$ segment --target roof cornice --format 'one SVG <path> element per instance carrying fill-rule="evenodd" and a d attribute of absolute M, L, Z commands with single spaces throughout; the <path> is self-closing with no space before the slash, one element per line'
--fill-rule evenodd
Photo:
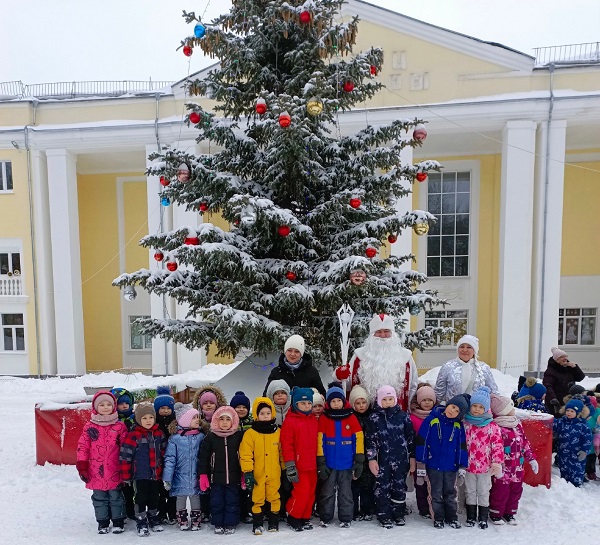
<path fill-rule="evenodd" d="M 343 4 L 341 13 L 345 16 L 358 15 L 361 19 L 429 42 L 512 70 L 523 71 L 530 73 L 533 69 L 535 61 L 534 57 L 500 45 L 496 45 L 453 31 L 436 26 L 366 2 L 362 0 L 347 0 L 347 3 Z"/>

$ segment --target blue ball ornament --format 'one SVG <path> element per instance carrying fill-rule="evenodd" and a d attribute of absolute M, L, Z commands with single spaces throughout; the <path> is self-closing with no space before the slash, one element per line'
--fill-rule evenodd
<path fill-rule="evenodd" d="M 409 313 L 414 316 L 420 315 L 419 314 L 421 310 L 419 306 L 412 306 L 411 308 L 410 306 Z"/>
<path fill-rule="evenodd" d="M 199 23 L 195 25 L 194 29 L 194 33 L 195 37 L 199 38 L 203 38 L 206 34 L 206 30 L 205 26 L 200 23 Z"/>
<path fill-rule="evenodd" d="M 161 200 L 161 205 L 166 207 L 170 205 L 171 203 L 170 199 L 167 197 L 162 197 Z"/>

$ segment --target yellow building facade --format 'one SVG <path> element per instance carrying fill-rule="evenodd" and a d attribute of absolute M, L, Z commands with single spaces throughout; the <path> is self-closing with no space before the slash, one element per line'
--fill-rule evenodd
<path fill-rule="evenodd" d="M 443 29 L 357 0 L 344 5 L 344 16 L 359 14 L 361 21 L 356 51 L 380 46 L 386 55 L 383 70 L 377 76 L 387 87 L 365 106 L 339 116 L 342 134 L 398 119 L 419 117 L 427 121 L 428 136 L 422 148 L 406 151 L 405 161 L 439 160 L 445 168 L 414 188 L 412 198 L 398 203 L 399 210 L 424 209 L 440 218 L 424 238 L 406 232 L 389 249 L 391 253 L 416 255 L 414 267 L 430 276 L 425 287 L 438 290 L 449 305 L 411 318 L 411 328 L 445 324 L 480 337 L 480 358 L 511 375 L 544 367 L 551 346 L 560 345 L 588 372 L 600 369 L 598 310 L 600 306 L 600 204 L 600 58 L 565 58 L 564 51 L 540 50 L 535 57 Z M 0 344 L 0 375 L 67 375 L 115 369 L 136 369 L 160 374 L 182 372 L 222 359 L 141 335 L 133 321 L 140 316 L 184 318 L 187 309 L 139 290 L 136 299 L 128 302 L 110 282 L 122 272 L 159 266 L 138 241 L 144 235 L 172 228 L 224 221 L 160 203 L 158 178 L 145 175 L 149 154 L 166 144 L 190 151 L 208 152 L 206 145 L 195 143 L 196 132 L 183 123 L 186 99 L 182 82 L 135 93 L 115 83 L 111 92 L 84 87 L 73 93 L 37 86 L 36 97 L 10 83 L 0 84 L 0 316 L 3 335 Z M 415 356 L 419 367 L 433 367 L 454 356 L 456 337 Z M 210 109 L 211 100 L 193 98 Z"/>

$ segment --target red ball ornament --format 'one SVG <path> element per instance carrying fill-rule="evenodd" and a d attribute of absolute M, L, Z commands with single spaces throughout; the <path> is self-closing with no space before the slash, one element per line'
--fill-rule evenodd
<path fill-rule="evenodd" d="M 167 178 L 163 176 L 161 176 L 159 180 L 160 184 L 164 187 L 166 187 L 170 184 L 170 180 Z"/>
<path fill-rule="evenodd" d="M 397 236 L 394 234 L 389 234 L 388 237 L 388 242 L 391 244 L 395 243 L 397 240 Z"/>
<path fill-rule="evenodd" d="M 195 245 L 193 246 L 199 245 L 199 238 L 197 237 L 186 237 L 184 241 L 184 244 L 189 245 Z"/>
<path fill-rule="evenodd" d="M 287 237 L 290 234 L 291 230 L 289 226 L 287 225 L 282 225 L 278 227 L 278 234 L 283 237 Z"/>
<path fill-rule="evenodd" d="M 354 89 L 354 83 L 351 81 L 346 81 L 343 86 L 343 90 L 346 92 L 352 92 Z"/>
<path fill-rule="evenodd" d="M 310 12 L 306 10 L 303 10 L 299 15 L 299 21 L 303 24 L 307 24 L 311 22 L 312 18 L 312 16 Z"/>
<path fill-rule="evenodd" d="M 423 172 L 419 172 L 416 174 L 416 178 L 418 182 L 423 182 L 428 178 L 427 173 Z"/>
<path fill-rule="evenodd" d="M 365 253 L 368 258 L 372 258 L 376 256 L 377 254 L 377 250 L 373 247 L 368 247 L 365 251 Z"/>
<path fill-rule="evenodd" d="M 294 271 L 290 271 L 286 273 L 286 278 L 291 281 L 295 281 L 297 277 L 296 273 L 292 272 Z"/>
<path fill-rule="evenodd" d="M 255 110 L 259 115 L 261 115 L 265 114 L 267 110 L 267 106 L 266 101 L 262 98 L 260 98 L 256 101 Z"/>
<path fill-rule="evenodd" d="M 158 262 L 159 262 L 163 261 L 164 257 L 164 256 L 163 252 L 159 251 L 156 251 L 154 254 L 154 259 Z"/>
<path fill-rule="evenodd" d="M 166 268 L 171 272 L 173 272 L 177 270 L 178 266 L 176 261 L 168 261 L 166 265 Z"/>
<path fill-rule="evenodd" d="M 356 209 L 360 207 L 362 202 L 360 198 L 355 197 L 350 199 L 349 203 L 352 208 Z"/>
<path fill-rule="evenodd" d="M 291 122 L 291 117 L 288 112 L 284 112 L 280 114 L 279 119 L 279 123 L 282 128 L 286 128 L 290 126 Z"/>
<path fill-rule="evenodd" d="M 200 115 L 196 112 L 191 112 L 189 115 L 189 119 L 191 123 L 195 124 L 199 123 L 200 119 L 201 119 Z"/>
<path fill-rule="evenodd" d="M 414 130 L 413 133 L 413 139 L 414 139 L 421 142 L 425 140 L 427 136 L 427 131 L 423 125 L 417 125 Z"/>
<path fill-rule="evenodd" d="M 375 75 L 377 75 L 377 67 L 373 65 L 371 65 L 370 68 L 370 74 L 374 76 Z"/>
<path fill-rule="evenodd" d="M 206 212 L 209 208 L 208 204 L 205 202 L 201 202 L 199 205 L 199 210 L 202 212 Z"/>
<path fill-rule="evenodd" d="M 183 48 L 183 54 L 188 57 L 190 57 L 191 56 L 193 52 L 193 48 L 188 45 L 185 45 Z"/>

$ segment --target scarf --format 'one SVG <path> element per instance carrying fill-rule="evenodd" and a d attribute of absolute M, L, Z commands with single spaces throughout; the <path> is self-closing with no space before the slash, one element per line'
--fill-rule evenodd
<path fill-rule="evenodd" d="M 196 428 L 195 429 L 189 428 L 180 428 L 179 435 L 183 436 L 188 435 L 195 435 L 200 433 L 200 430 Z"/>
<path fill-rule="evenodd" d="M 233 425 L 232 426 L 229 430 L 211 429 L 211 432 L 220 437 L 228 437 L 234 434 L 238 431 L 237 428 L 234 428 Z"/>
<path fill-rule="evenodd" d="M 421 408 L 418 404 L 413 404 L 413 406 L 411 409 L 411 414 L 413 414 L 418 418 L 422 420 L 423 420 L 428 417 L 431 412 L 431 408 L 430 410 L 425 410 Z"/>
<path fill-rule="evenodd" d="M 276 432 L 278 428 L 275 419 L 268 421 L 253 421 L 251 427 L 252 429 L 261 434 L 271 434 Z"/>
<path fill-rule="evenodd" d="M 100 426 L 108 426 L 114 424 L 118 421 L 118 416 L 117 412 L 114 412 L 109 415 L 101 415 L 95 412 L 91 416 L 91 421 L 96 424 Z"/>
<path fill-rule="evenodd" d="M 215 411 L 216 411 L 216 407 L 215 410 L 212 411 L 207 411 L 201 410 L 201 416 L 204 417 L 205 420 L 210 423 L 212 420 L 212 416 L 213 416 Z"/>
<path fill-rule="evenodd" d="M 480 416 L 475 416 L 468 412 L 465 416 L 465 421 L 470 424 L 479 427 L 484 427 L 488 425 L 493 419 L 491 413 L 487 412 Z"/>
<path fill-rule="evenodd" d="M 494 418 L 494 421 L 498 426 L 506 428 L 515 428 L 519 423 L 519 419 L 514 415 L 510 416 L 498 416 Z"/>
<path fill-rule="evenodd" d="M 284 356 L 284 358 L 283 360 L 285 365 L 290 369 L 294 371 L 298 369 L 302 363 L 303 361 L 302 357 L 297 363 L 294 364 L 290 363 Z"/>
<path fill-rule="evenodd" d="M 348 405 L 340 409 L 332 409 L 327 406 L 324 410 L 324 415 L 333 420 L 341 420 L 348 417 L 353 414 L 352 408 Z"/>

